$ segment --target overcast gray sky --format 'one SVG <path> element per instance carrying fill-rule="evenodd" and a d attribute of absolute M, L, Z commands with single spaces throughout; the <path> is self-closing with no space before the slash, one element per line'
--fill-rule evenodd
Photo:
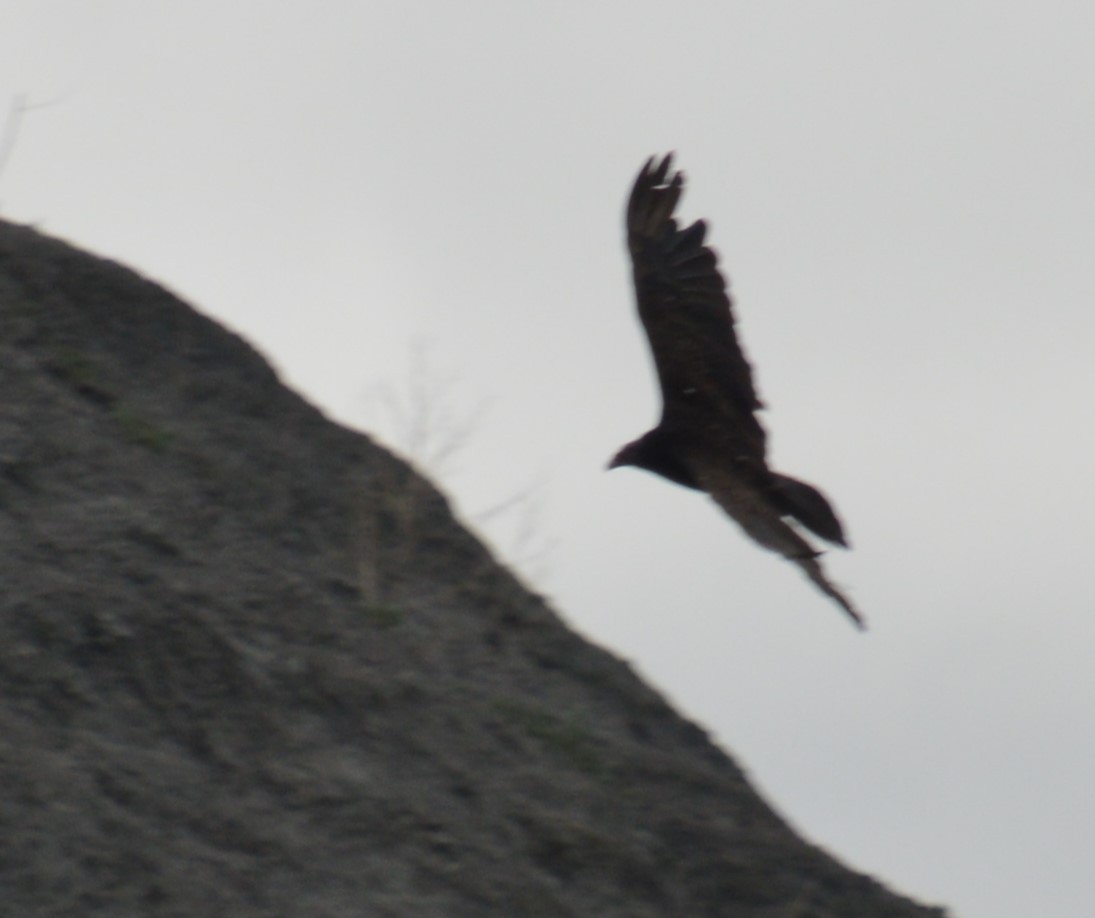
<path fill-rule="evenodd" d="M 252 340 L 292 384 L 336 419 L 365 431 L 394 430 L 378 391 L 407 392 L 414 350 L 424 351 L 446 415 L 474 421 L 442 478 L 466 519 L 528 488 L 531 496 L 485 529 L 574 627 L 626 658 L 738 758 L 774 805 L 811 839 L 907 893 L 951 906 L 960 918 L 1089 918 L 1095 861 L 1095 714 L 1092 400 L 1095 393 L 1095 6 L 1087 2 L 639 2 L 359 2 L 258 0 L 0 0 L 0 104 L 26 92 L 29 105 L 0 183 L 0 212 L 130 264 Z M 733 288 L 743 342 L 756 369 L 775 466 L 820 485 L 837 504 L 856 546 L 825 561 L 872 624 L 864 636 L 788 564 L 757 549 L 706 499 L 634 470 L 603 472 L 608 456 L 657 420 L 657 389 L 633 307 L 620 218 L 629 183 L 647 156 L 672 148 L 689 177 L 683 216 L 707 218 Z"/>

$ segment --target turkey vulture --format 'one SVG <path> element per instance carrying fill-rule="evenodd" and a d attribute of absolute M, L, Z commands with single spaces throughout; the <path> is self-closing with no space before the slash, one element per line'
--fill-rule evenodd
<path fill-rule="evenodd" d="M 683 173 L 673 170 L 672 154 L 648 160 L 636 180 L 627 206 L 626 227 L 639 315 L 649 341 L 662 392 L 663 410 L 657 427 L 620 449 L 608 467 L 637 466 L 684 486 L 706 492 L 754 541 L 796 563 L 821 591 L 837 602 L 861 629 L 866 624 L 845 596 L 825 578 L 817 551 L 791 523 L 798 524 L 828 542 L 848 547 L 841 524 L 825 497 L 815 487 L 769 469 L 766 458 L 765 432 L 755 414 L 762 406 L 754 388 L 751 369 L 736 338 L 731 303 L 713 251 L 704 244 L 706 225 L 702 220 L 680 229 L 673 215 L 684 185 Z"/>

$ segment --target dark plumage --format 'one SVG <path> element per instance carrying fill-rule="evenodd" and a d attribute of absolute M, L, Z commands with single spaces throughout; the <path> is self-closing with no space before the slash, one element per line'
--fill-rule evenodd
<path fill-rule="evenodd" d="M 818 561 L 819 553 L 787 520 L 793 521 L 823 539 L 847 548 L 842 526 L 825 497 L 813 486 L 773 471 L 767 466 L 765 433 L 755 413 L 763 407 L 754 388 L 751 369 L 736 338 L 731 303 L 713 251 L 704 244 L 706 225 L 700 220 L 681 230 L 673 216 L 683 188 L 683 174 L 671 171 L 672 153 L 658 161 L 652 157 L 640 172 L 627 205 L 626 226 L 639 314 L 650 344 L 662 392 L 663 410 L 657 427 L 620 449 L 609 467 L 638 466 L 684 486 L 706 492 L 761 546 L 779 553 L 799 566 L 821 591 L 836 601 L 861 629 L 865 623 L 845 596 L 827 580 Z"/>

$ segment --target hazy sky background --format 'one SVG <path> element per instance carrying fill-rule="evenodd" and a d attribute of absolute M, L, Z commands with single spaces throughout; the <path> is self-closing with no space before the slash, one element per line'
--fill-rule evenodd
<path fill-rule="evenodd" d="M 1092 538 L 1095 368 L 1095 5 L 1088 2 L 595 2 L 444 2 L 0 0 L 0 104 L 26 92 L 29 105 L 0 183 L 0 213 L 118 259 L 156 279 L 253 341 L 293 385 L 335 418 L 363 431 L 394 430 L 379 391 L 408 392 L 414 353 L 425 353 L 434 404 L 471 427 L 442 480 L 467 520 L 515 494 L 531 494 L 486 527 L 501 553 L 517 560 L 570 624 L 628 660 L 735 755 L 769 799 L 800 831 L 850 864 L 962 918 L 1090 918 L 1095 857 L 1095 545 Z M 602 471 L 612 452 L 657 420 L 657 387 L 633 306 L 620 217 L 628 186 L 647 155 L 672 149 L 689 176 L 682 215 L 708 218 L 735 296 L 743 343 L 756 369 L 775 466 L 820 485 L 837 504 L 856 548 L 825 560 L 872 626 L 862 635 L 789 564 L 756 548 L 706 499 L 634 470 Z"/>

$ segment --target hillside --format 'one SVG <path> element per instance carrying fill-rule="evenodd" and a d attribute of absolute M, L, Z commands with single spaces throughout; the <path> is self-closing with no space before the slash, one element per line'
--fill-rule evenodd
<path fill-rule="evenodd" d="M 749 918 L 925 918 L 944 914 L 899 897 L 802 840 L 758 797 L 735 764 L 614 657 L 576 636 L 457 523 L 435 488 L 368 438 L 338 426 L 284 386 L 253 348 L 146 279 L 25 228 L 0 222 L 0 890 L 0 914 L 16 916 L 725 916 Z"/>

